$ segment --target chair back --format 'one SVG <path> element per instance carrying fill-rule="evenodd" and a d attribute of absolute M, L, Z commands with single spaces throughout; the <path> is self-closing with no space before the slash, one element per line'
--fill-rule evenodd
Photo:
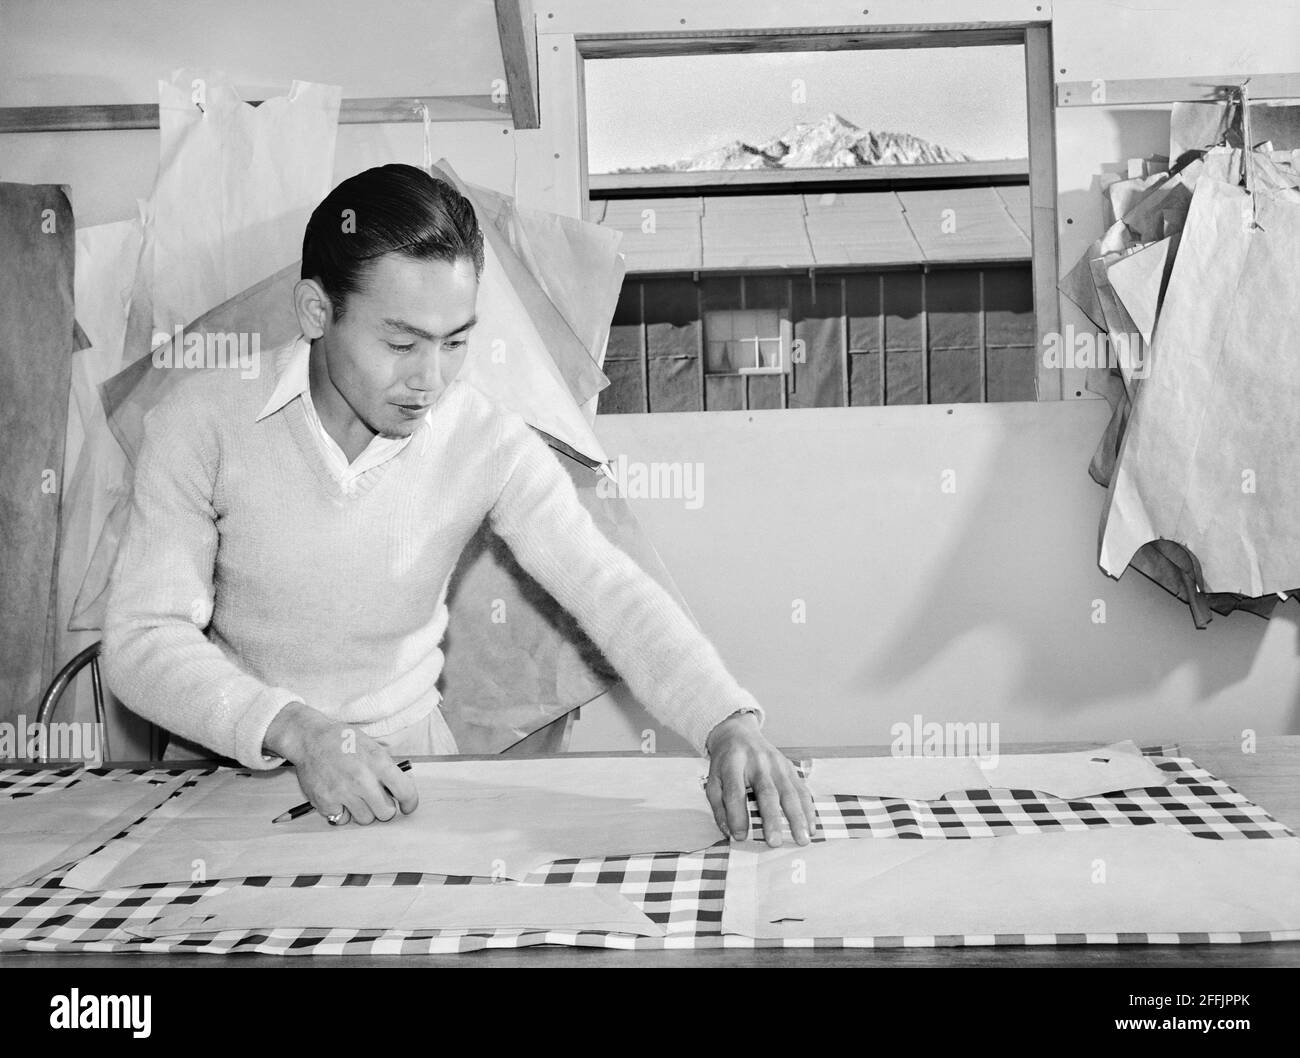
<path fill-rule="evenodd" d="M 103 759 L 109 759 L 108 738 L 103 689 L 99 660 L 101 649 L 101 641 L 97 641 L 81 651 L 59 670 L 42 697 L 37 712 L 37 720 L 41 725 L 41 731 L 48 732 L 50 719 L 68 687 L 83 668 L 89 665 L 91 670 L 92 688 L 95 717 L 101 737 L 100 754 Z M 42 741 L 42 750 L 37 762 L 43 764 L 48 763 L 50 740 L 47 735 Z"/>

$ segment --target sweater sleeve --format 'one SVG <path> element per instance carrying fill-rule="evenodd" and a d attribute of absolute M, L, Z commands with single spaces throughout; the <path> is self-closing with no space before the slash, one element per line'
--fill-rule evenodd
<path fill-rule="evenodd" d="M 287 689 L 267 686 L 242 669 L 202 633 L 212 611 L 214 564 L 219 541 L 213 500 L 218 460 L 217 441 L 188 402 L 171 400 L 149 411 L 135 473 L 129 518 L 111 575 L 104 630 L 103 663 L 108 684 L 130 709 L 161 726 L 255 769 L 273 768 L 280 760 L 263 754 L 263 739 L 274 716 L 289 702 L 303 699 Z"/>
<path fill-rule="evenodd" d="M 685 737 L 702 755 L 712 727 L 739 709 L 753 709 L 763 723 L 763 708 L 728 672 L 713 645 L 687 616 L 669 593 L 600 531 L 578 497 L 573 482 L 542 439 L 515 413 L 499 415 L 493 483 L 503 482 L 489 516 L 491 526 L 507 543 L 518 560 L 577 620 L 639 699 L 657 719 Z"/>

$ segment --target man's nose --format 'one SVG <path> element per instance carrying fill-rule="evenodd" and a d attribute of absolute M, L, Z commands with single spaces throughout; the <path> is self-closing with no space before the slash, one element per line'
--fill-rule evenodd
<path fill-rule="evenodd" d="M 440 369 L 442 356 L 440 346 L 436 345 L 420 358 L 415 374 L 408 379 L 408 385 L 417 390 L 434 390 L 440 385 L 441 379 Z"/>

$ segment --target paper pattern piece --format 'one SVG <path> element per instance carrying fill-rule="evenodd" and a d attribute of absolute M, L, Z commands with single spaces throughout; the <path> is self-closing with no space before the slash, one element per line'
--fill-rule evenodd
<path fill-rule="evenodd" d="M 1129 159 L 1129 180 L 1105 173 L 1099 180 L 1108 227 L 1059 285 L 1111 339 L 1134 327 L 1142 337 L 1144 371 L 1140 377 L 1124 367 L 1089 367 L 1086 388 L 1107 398 L 1112 415 L 1091 461 L 1088 473 L 1109 492 L 1099 527 L 1099 566 L 1114 577 L 1131 567 L 1188 604 L 1195 626 L 1204 629 L 1216 614 L 1244 610 L 1266 618 L 1291 590 L 1286 523 L 1287 490 L 1260 486 L 1260 480 L 1280 481 L 1291 455 L 1266 437 L 1275 421 L 1281 433 L 1299 384 L 1283 364 L 1267 362 L 1294 340 L 1294 313 L 1288 313 L 1295 262 L 1267 238 L 1253 239 L 1257 268 L 1248 289 L 1242 275 L 1244 243 L 1232 240 L 1232 229 L 1264 233 L 1258 203 L 1271 199 L 1270 213 L 1300 202 L 1300 106 L 1250 105 L 1252 151 L 1243 152 L 1242 108 L 1237 103 L 1178 103 L 1172 108 L 1169 158 Z M 1215 230 L 1197 230 L 1190 272 L 1176 298 L 1167 298 L 1194 195 L 1204 181 L 1248 191 L 1234 216 L 1227 202 L 1211 214 Z M 1116 484 L 1145 376 L 1163 372 L 1163 394 L 1150 399 L 1141 458 L 1127 468 L 1155 486 L 1148 495 L 1143 482 Z M 1228 551 L 1215 559 L 1233 578 L 1215 580 L 1205 548 Z M 1260 391 L 1284 409 L 1276 420 L 1256 399 Z M 1151 179 L 1158 168 L 1173 160 L 1169 179 Z M 1229 349 L 1247 358 L 1248 369 L 1240 372 Z M 1249 322 L 1247 327 L 1233 325 L 1229 310 Z M 1268 350 L 1272 357 L 1255 358 L 1250 350 Z M 1207 210 L 1198 210 L 1203 229 Z"/>
<path fill-rule="evenodd" d="M 1058 289 L 1073 301 L 1099 329 L 1105 329 L 1105 322 L 1092 277 L 1090 261 L 1109 253 L 1120 252 L 1134 241 L 1121 221 L 1116 221 L 1099 239 L 1095 240 L 1076 264 L 1058 283 Z"/>
<path fill-rule="evenodd" d="M 143 230 L 118 363 L 135 365 L 132 382 L 147 374 L 150 385 L 127 410 L 143 415 L 175 377 L 193 371 L 149 370 L 155 334 L 171 335 L 232 300 L 237 302 L 299 256 L 307 218 L 330 188 L 342 87 L 294 81 L 287 95 L 267 99 L 255 108 L 242 100 L 229 77 L 217 71 L 180 68 L 159 84 L 160 157 L 158 174 L 149 200 L 140 202 Z M 129 509 L 130 467 L 138 440 L 126 439 L 114 415 L 129 386 L 105 394 L 104 409 L 130 463 L 114 453 L 105 456 L 93 484 L 117 498 L 109 513 L 95 512 L 92 548 L 73 610 L 73 628 L 94 631 L 102 626 L 108 579 Z M 276 345 L 249 315 L 224 320 L 226 331 L 257 336 L 267 351 Z"/>
<path fill-rule="evenodd" d="M 1203 592 L 1236 592 L 1253 597 L 1292 589 L 1300 583 L 1300 480 L 1300 435 L 1293 426 L 1300 401 L 1300 370 L 1293 352 L 1300 343 L 1300 318 L 1293 309 L 1295 276 L 1300 273 L 1300 204 L 1286 194 L 1256 190 L 1253 209 L 1260 228 L 1250 229 L 1251 198 L 1240 188 L 1205 176 L 1198 183 L 1170 280 L 1151 355 L 1151 370 L 1136 396 L 1108 497 L 1100 558 L 1103 570 L 1118 578 L 1143 544 L 1164 538 L 1189 549 L 1199 562 Z"/>
<path fill-rule="evenodd" d="M 1091 262 L 1108 255 L 1122 253 L 1137 245 L 1159 241 L 1181 230 L 1195 184 L 1203 172 L 1204 165 L 1200 159 L 1193 159 L 1176 172 L 1156 174 L 1152 177 L 1111 183 L 1106 189 L 1108 212 L 1112 203 L 1118 208 L 1125 210 L 1090 247 L 1058 284 L 1059 289 L 1079 307 L 1099 329 L 1105 330 L 1107 325 L 1092 275 Z"/>
<path fill-rule="evenodd" d="M 1239 105 L 1234 103 L 1231 110 L 1226 102 L 1180 102 L 1174 104 L 1171 114 L 1170 156 L 1175 160 L 1186 152 L 1209 148 L 1224 143 L 1241 148 Z M 1300 106 L 1253 101 L 1249 106 L 1253 147 L 1268 142 L 1277 150 L 1290 150 L 1300 147 Z"/>
<path fill-rule="evenodd" d="M 484 234 L 484 266 L 479 281 L 476 306 L 479 323 L 469 334 L 467 356 L 457 377 L 521 416 L 531 425 L 553 436 L 596 465 L 608 459 L 592 428 L 578 406 L 608 384 L 604 374 L 532 274 L 525 268 L 494 224 L 490 212 L 475 201 L 476 214 Z M 446 180 L 474 200 L 477 192 L 461 182 L 444 158 L 430 172 Z M 557 359 L 568 363 L 568 377 L 581 388 L 573 391 Z M 603 315 L 611 320 L 617 300 L 617 290 Z M 596 274 L 593 278 L 593 298 L 603 285 Z M 498 195 L 497 208 L 506 208 Z"/>
<path fill-rule="evenodd" d="M 1103 748 L 1061 753 L 972 756 L 902 756 L 814 758 L 807 785 L 817 796 L 850 795 L 935 800 L 950 792 L 989 789 L 1032 790 L 1051 797 L 1078 798 L 1122 790 L 1167 785 L 1167 776 L 1146 758 L 1131 740 Z"/>
<path fill-rule="evenodd" d="M 416 812 L 381 825 L 332 827 L 316 813 L 275 826 L 271 820 L 303 799 L 294 772 L 287 768 L 253 774 L 228 770 L 205 777 L 154 813 L 146 823 L 76 866 L 62 881 L 69 888 L 99 889 L 191 878 L 198 860 L 207 879 L 314 874 L 420 872 L 444 875 L 523 878 L 534 868 L 557 859 L 639 853 L 697 851 L 721 840 L 701 786 L 707 765 L 699 758 L 641 756 L 620 758 L 516 759 L 414 763 L 411 773 L 419 789 L 420 805 Z"/>
<path fill-rule="evenodd" d="M 99 629 L 108 569 L 100 577 L 89 575 L 94 586 L 82 595 L 106 522 L 119 502 L 125 514 L 130 475 L 125 455 L 111 433 L 97 387 L 121 369 L 128 310 L 143 233 L 141 220 L 137 219 L 79 229 L 76 234 L 75 302 L 79 321 L 92 345 L 73 357 L 64 471 L 65 490 L 61 502 L 59 577 L 60 657 L 68 659 L 99 637 L 88 633 Z M 81 682 L 74 693 L 84 702 L 88 701 Z"/>
<path fill-rule="evenodd" d="M 429 171 L 449 181 L 471 200 L 486 240 L 495 251 L 507 280 L 520 299 L 575 402 L 583 404 L 608 384 L 598 362 L 606 342 L 624 271 L 617 249 L 623 233 L 587 221 L 520 207 L 510 195 L 461 181 L 445 158 Z"/>
<path fill-rule="evenodd" d="M 184 780 L 182 776 L 162 785 L 86 775 L 69 787 L 40 792 L 26 798 L 0 797 L 0 888 L 25 884 L 88 853 L 164 800 Z"/>
<path fill-rule="evenodd" d="M 1101 749 L 1062 753 L 1007 755 L 980 762 L 980 767 L 989 787 L 997 789 L 1031 790 L 1051 797 L 1074 799 L 1119 791 L 1167 785 L 1168 777 L 1145 756 L 1133 742 L 1126 741 Z"/>
<path fill-rule="evenodd" d="M 849 795 L 887 797 L 921 800 L 936 800 L 951 791 L 987 788 L 988 784 L 974 757 L 880 756 L 876 757 L 827 757 L 813 759 L 807 785 L 816 796 Z"/>
<path fill-rule="evenodd" d="M 1121 253 L 1107 254 L 1089 263 L 1106 333 L 1118 360 L 1121 376 L 1128 392 L 1132 394 L 1141 378 L 1147 359 L 1147 350 L 1137 325 L 1115 293 L 1108 278 L 1108 269 L 1122 260 L 1131 252 L 1127 250 Z"/>
<path fill-rule="evenodd" d="M 478 285 L 477 312 L 481 323 L 469 333 L 467 356 L 457 376 L 507 408 L 520 414 L 532 425 L 558 439 L 596 464 L 608 459 L 598 439 L 569 394 L 555 361 L 546 353 L 544 345 L 515 292 L 505 278 L 502 264 L 490 243 L 485 243 L 485 265 Z"/>
<path fill-rule="evenodd" d="M 147 937 L 214 933 L 226 930 L 319 929 L 433 930 L 471 932 L 502 930 L 594 931 L 663 937 L 665 930 L 619 893 L 617 886 L 590 886 L 524 885 L 500 883 L 487 885 L 243 887 L 212 891 L 187 909 L 159 917 L 146 924 L 128 927 L 130 932 Z"/>
<path fill-rule="evenodd" d="M 461 753 L 498 753 L 559 716 L 594 699 L 620 678 L 577 622 L 555 599 L 520 566 L 506 544 L 485 521 L 466 546 L 448 588 L 449 628 L 444 648 L 446 658 L 440 684 L 443 691 L 442 709 Z M 626 499 L 598 487 L 604 478 L 553 447 L 553 453 L 572 478 L 580 500 L 602 532 L 666 590 L 693 621 L 691 611 Z M 486 600 L 502 599 L 510 621 L 495 624 L 478 619 Z"/>
<path fill-rule="evenodd" d="M 1173 237 L 1157 241 L 1118 259 L 1107 268 L 1107 279 L 1138 329 L 1144 341 L 1149 345 L 1154 331 L 1167 258 Z"/>
<path fill-rule="evenodd" d="M 170 334 L 299 256 L 309 214 L 330 189 L 342 87 L 294 80 L 287 94 L 267 99 L 255 107 L 242 100 L 230 78 L 222 72 L 195 68 L 175 70 L 167 81 L 159 81 L 160 168 L 147 210 L 142 266 L 152 302 L 152 332 Z M 128 357 L 133 359 L 149 350 L 128 347 Z"/>
<path fill-rule="evenodd" d="M 880 838 L 816 843 L 809 847 L 769 850 L 754 841 L 732 847 L 722 922 L 723 932 L 759 938 L 843 938 L 1079 935 L 1222 933 L 1300 929 L 1300 838 L 1226 842 L 1201 838 L 1159 825 L 962 840 Z"/>

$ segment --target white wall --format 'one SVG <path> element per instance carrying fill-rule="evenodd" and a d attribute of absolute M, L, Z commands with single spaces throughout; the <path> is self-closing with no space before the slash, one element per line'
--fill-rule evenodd
<path fill-rule="evenodd" d="M 769 709 L 771 733 L 780 745 L 888 744 L 890 725 L 919 713 L 928 720 L 998 722 L 1003 742 L 1132 738 L 1155 742 L 1184 738 L 1298 731 L 1297 602 L 1280 604 L 1271 623 L 1243 613 L 1219 618 L 1198 632 L 1187 607 L 1133 571 L 1115 582 L 1095 565 L 1097 525 L 1104 493 L 1087 475 L 1087 463 L 1109 414 L 1104 401 L 839 409 L 597 417 L 598 434 L 608 453 L 634 461 L 703 464 L 702 505 L 692 511 L 681 499 L 629 500 L 694 612 L 739 680 Z M 662 731 L 644 716 L 598 702 L 585 707 L 574 729 L 574 748 L 636 747 L 644 730 Z M 804 601 L 806 623 L 793 622 L 796 599 Z M 941 490 L 946 470 L 954 472 L 955 493 Z"/>
<path fill-rule="evenodd" d="M 1296 603 L 1280 606 L 1272 623 L 1239 613 L 1197 632 L 1185 606 L 1135 574 L 1113 582 L 1096 567 L 1096 523 L 1103 494 L 1085 470 L 1106 418 L 1102 403 L 1071 403 L 601 417 L 597 429 L 608 450 L 637 460 L 703 462 L 707 500 L 698 511 L 670 501 L 632 501 L 691 606 L 738 676 L 770 708 L 772 733 L 784 744 L 887 742 L 889 724 L 919 711 L 929 719 L 1000 721 L 1004 741 L 1078 737 L 1160 740 L 1206 735 L 1299 732 Z M 250 99 L 284 89 L 293 78 L 341 82 L 346 97 L 485 92 L 501 71 L 490 0 L 385 0 L 368 4 L 118 2 L 9 0 L 0 14 L 0 106 L 152 101 L 156 79 L 185 64 L 228 69 Z M 868 5 L 829 0 L 802 8 L 753 0 L 536 0 L 543 130 L 516 132 L 502 121 L 437 125 L 432 146 L 470 180 L 518 194 L 523 202 L 576 214 L 581 209 L 575 32 L 954 22 L 1051 19 L 1058 80 L 1300 71 L 1300 6 L 1286 0 L 1157 3 L 1153 0 L 878 0 Z M 0 180 L 70 183 L 80 225 L 131 217 L 135 198 L 147 195 L 157 162 L 157 132 L 0 135 Z M 1101 229 L 1095 175 L 1133 156 L 1165 152 L 1168 114 L 1161 108 L 1071 108 L 1056 112 L 1059 257 L 1067 268 Z M 376 163 L 421 158 L 420 125 L 340 127 L 335 180 Z M 575 730 L 575 748 L 635 746 L 646 720 L 605 702 L 586 706 Z M 807 601 L 807 625 L 790 623 L 792 600 Z M 957 493 L 939 492 L 938 475 L 955 469 Z M 1106 624 L 1091 622 L 1095 599 L 1106 603 Z M 1066 302 L 1062 322 L 1083 322 Z"/>

